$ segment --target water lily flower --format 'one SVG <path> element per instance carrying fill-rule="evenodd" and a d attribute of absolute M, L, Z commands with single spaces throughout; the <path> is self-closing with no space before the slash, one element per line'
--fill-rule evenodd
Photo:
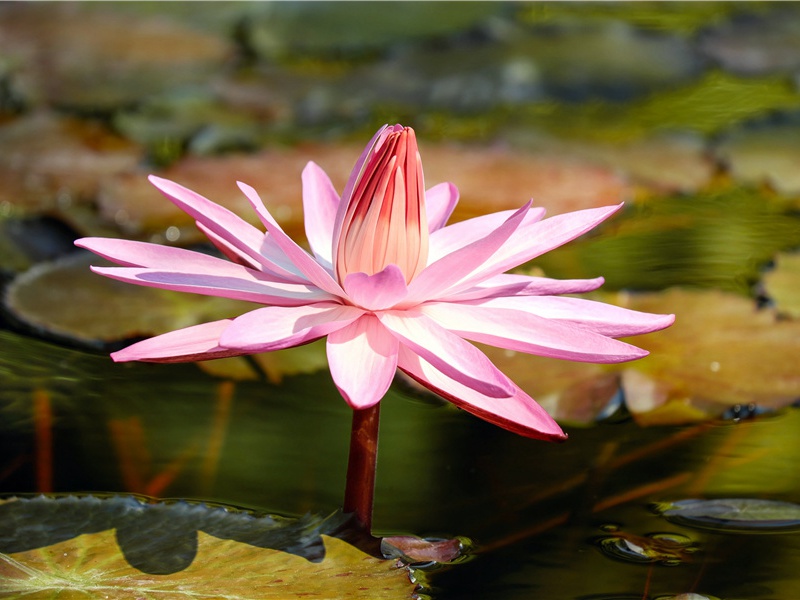
<path fill-rule="evenodd" d="M 262 231 L 221 206 L 176 183 L 153 176 L 149 180 L 171 201 L 187 213 L 227 259 L 178 248 L 118 239 L 84 238 L 75 243 L 122 266 L 92 268 L 101 275 L 140 285 L 243 300 L 264 305 L 237 317 L 196 325 L 141 341 L 111 355 L 117 361 L 184 362 L 265 352 L 305 344 L 327 336 L 327 355 L 333 381 L 347 403 L 357 411 L 375 406 L 386 393 L 398 368 L 432 391 L 481 418 L 522 435 L 547 440 L 561 440 L 566 437 L 554 420 L 528 395 L 499 370 L 471 341 L 516 351 L 578 361 L 613 363 L 640 358 L 647 352 L 615 338 L 660 330 L 673 322 L 673 315 L 653 315 L 566 295 L 598 289 L 604 279 L 557 280 L 506 272 L 582 235 L 618 211 L 621 205 L 577 211 L 544 219 L 544 210 L 531 205 L 446 225 L 459 197 L 456 187 L 446 182 L 426 190 L 414 130 L 397 125 L 381 127 L 359 157 L 340 197 L 323 169 L 309 162 L 302 175 L 305 228 L 311 254 L 286 235 L 252 187 L 238 183 L 267 232 Z"/>

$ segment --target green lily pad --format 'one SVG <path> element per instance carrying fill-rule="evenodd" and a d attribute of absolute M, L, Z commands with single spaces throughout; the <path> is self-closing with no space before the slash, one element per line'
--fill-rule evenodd
<path fill-rule="evenodd" d="M 12 498 L 0 505 L 0 593 L 3 597 L 50 598 L 78 594 L 86 598 L 126 598 L 143 596 L 172 599 L 221 596 L 233 600 L 300 597 L 413 598 L 416 587 L 407 570 L 394 561 L 375 558 L 331 534 L 343 525 L 342 517 L 325 520 L 309 517 L 294 520 L 260 517 L 234 510 L 184 502 L 150 503 L 131 497 L 70 497 L 55 499 L 41 497 L 29 499 Z"/>
<path fill-rule="evenodd" d="M 800 505 L 793 503 L 762 499 L 742 498 L 714 499 L 707 500 L 697 499 L 683 500 L 656 506 L 657 511 L 670 521 L 685 525 L 720 531 L 730 531 L 759 533 L 792 532 L 800 530 Z"/>

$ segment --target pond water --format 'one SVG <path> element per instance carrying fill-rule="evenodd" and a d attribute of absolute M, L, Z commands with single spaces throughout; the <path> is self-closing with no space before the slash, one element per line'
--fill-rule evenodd
<path fill-rule="evenodd" d="M 93 259 L 73 247 L 75 237 L 99 234 L 210 250 L 192 224 L 146 184 L 148 172 L 169 177 L 247 216 L 233 181 L 240 179 L 260 189 L 277 219 L 302 243 L 300 172 L 309 159 L 325 167 L 340 190 L 361 146 L 382 122 L 401 122 L 416 128 L 428 185 L 452 180 L 462 192 L 456 219 L 519 206 L 531 197 L 551 214 L 624 202 L 627 207 L 596 231 L 524 267 L 557 278 L 606 277 L 600 300 L 678 317 L 673 328 L 632 340 L 652 355 L 627 367 L 580 366 L 490 350 L 491 358 L 562 423 L 570 438 L 563 445 L 532 441 L 487 424 L 398 378 L 382 403 L 374 533 L 465 539 L 468 560 L 416 572 L 433 599 L 652 600 L 792 600 L 800 596 L 800 295 L 800 60 L 800 5 L 793 3 L 202 3 L 129 3 L 4 3 L 0 12 L 0 199 L 0 494 L 133 493 L 156 498 L 187 498 L 287 516 L 335 514 L 343 499 L 351 416 L 326 371 L 324 347 L 312 344 L 293 353 L 203 365 L 114 364 L 107 355 L 130 340 L 243 312 L 240 304 L 112 283 L 88 272 Z"/>
<path fill-rule="evenodd" d="M 519 438 L 398 383 L 383 403 L 375 523 L 377 533 L 410 533 L 426 536 L 466 536 L 474 542 L 472 561 L 426 574 L 435 598 L 658 598 L 692 592 L 718 598 L 790 598 L 797 585 L 800 538 L 796 527 L 764 533 L 756 527 L 738 531 L 723 524 L 702 528 L 666 520 L 654 505 L 694 498 L 728 498 L 797 501 L 800 411 L 791 408 L 760 418 L 644 428 L 623 417 L 587 428 L 568 427 L 569 441 L 557 446 Z M 326 373 L 284 379 L 284 383 L 219 381 L 188 365 L 114 365 L 104 356 L 77 351 L 4 333 L 0 371 L 4 379 L 0 440 L 3 465 L 1 492 L 136 492 L 165 497 L 200 498 L 278 514 L 329 513 L 341 502 L 350 416 Z"/>

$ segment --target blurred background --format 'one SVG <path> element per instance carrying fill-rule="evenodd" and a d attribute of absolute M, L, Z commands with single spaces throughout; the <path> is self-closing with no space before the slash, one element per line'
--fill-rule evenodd
<path fill-rule="evenodd" d="M 557 446 L 517 438 L 454 409 L 399 379 L 384 403 L 376 512 L 378 531 L 472 537 L 478 553 L 471 565 L 433 574 L 429 588 L 436 598 L 669 598 L 691 592 L 706 598 L 789 599 L 799 583 L 800 545 L 797 534 L 743 535 L 717 523 L 709 530 L 666 521 L 652 505 L 690 498 L 800 502 L 798 403 L 800 384 L 800 4 L 776 2 L 201 2 L 0 2 L 0 493 L 104 491 L 203 499 L 289 515 L 333 512 L 342 499 L 350 415 L 327 374 L 323 345 L 198 365 L 113 365 L 106 353 L 138 338 L 243 312 L 243 304 L 129 286 L 92 275 L 87 267 L 100 261 L 71 245 L 76 237 L 100 234 L 208 250 L 193 223 L 146 182 L 150 172 L 172 179 L 258 223 L 234 182 L 242 180 L 257 188 L 277 220 L 298 240 L 303 240 L 300 173 L 309 159 L 324 167 L 340 190 L 363 145 L 381 124 L 398 122 L 416 128 L 428 186 L 451 180 L 462 192 L 455 220 L 533 202 L 553 214 L 625 201 L 625 210 L 602 228 L 524 268 L 553 277 L 606 277 L 599 299 L 642 310 L 677 314 L 673 328 L 633 340 L 653 354 L 633 364 L 613 366 L 571 364 L 488 349 L 491 358 L 560 420 L 571 440 Z"/>

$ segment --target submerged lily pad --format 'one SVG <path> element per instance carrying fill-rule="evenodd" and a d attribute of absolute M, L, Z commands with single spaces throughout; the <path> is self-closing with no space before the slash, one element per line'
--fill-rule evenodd
<path fill-rule="evenodd" d="M 225 597 L 234 600 L 295 597 L 412 598 L 417 587 L 397 562 L 375 558 L 331 534 L 344 523 L 342 518 L 325 520 L 307 517 L 297 520 L 262 517 L 218 507 L 186 503 L 147 503 L 128 496 L 103 499 L 70 497 L 55 499 L 41 497 L 30 499 L 14 498 L 0 505 L 0 594 L 5 597 L 52 598 L 66 592 L 89 598 L 124 598 L 154 595 L 163 598 Z"/>
<path fill-rule="evenodd" d="M 733 498 L 707 500 L 697 499 L 683 500 L 656 506 L 657 511 L 670 521 L 684 525 L 724 532 L 728 531 L 735 532 L 767 533 L 800 531 L 800 505 L 794 503 L 760 499 Z"/>

